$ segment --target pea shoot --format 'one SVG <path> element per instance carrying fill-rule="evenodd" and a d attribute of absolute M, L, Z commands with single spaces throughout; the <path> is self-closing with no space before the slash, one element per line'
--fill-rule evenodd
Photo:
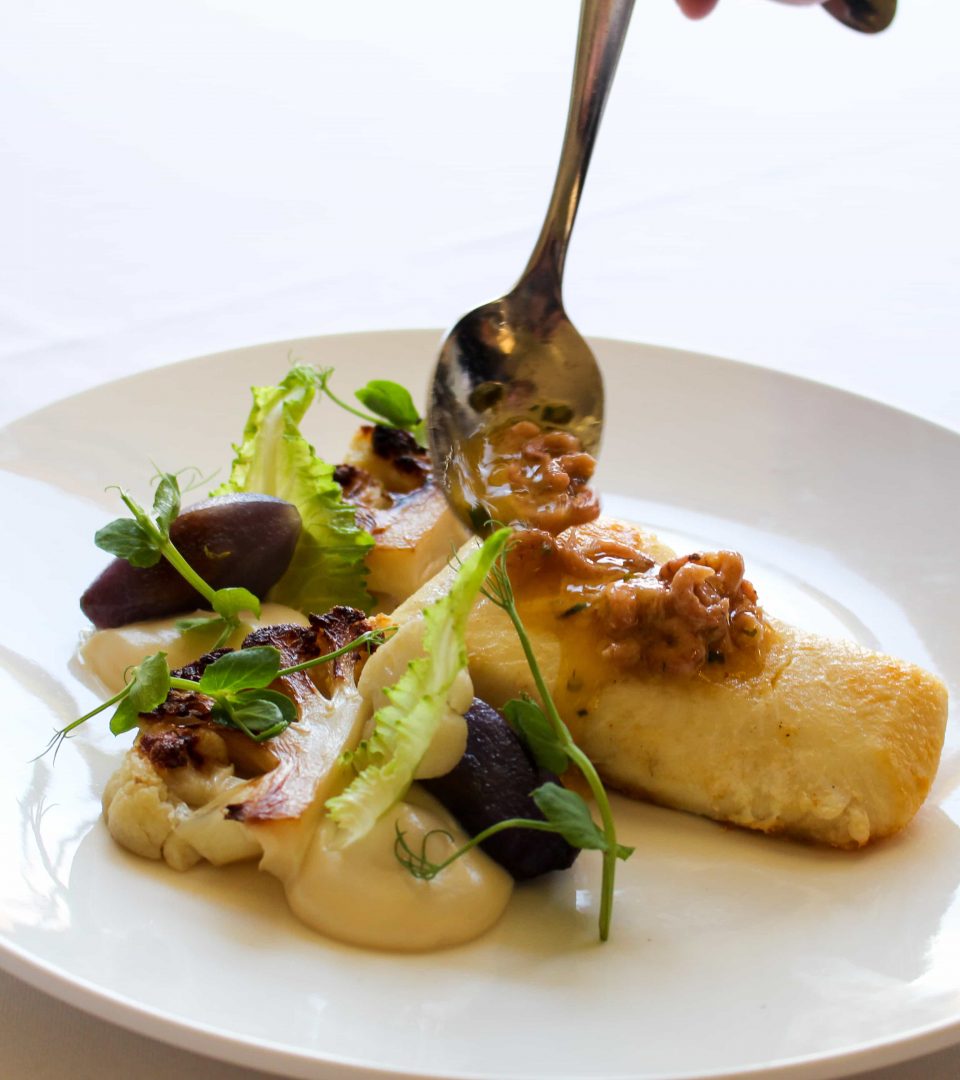
<path fill-rule="evenodd" d="M 617 859 L 628 859 L 635 849 L 619 844 L 608 796 L 593 764 L 576 744 L 558 711 L 543 676 L 518 610 L 507 568 L 505 549 L 491 568 L 483 594 L 508 615 L 518 636 L 542 705 L 527 696 L 507 702 L 503 710 L 505 718 L 541 767 L 558 774 L 573 766 L 584 776 L 599 811 L 601 827 L 594 821 L 587 803 L 578 793 L 552 782 L 541 785 L 530 794 L 546 820 L 519 818 L 506 819 L 483 830 L 442 862 L 436 863 L 429 859 L 427 849 L 430 839 L 439 833 L 453 839 L 445 830 L 432 830 L 424 836 L 419 853 L 410 848 L 403 831 L 397 825 L 394 851 L 398 860 L 416 878 L 429 880 L 466 853 L 498 833 L 515 827 L 557 833 L 573 846 L 603 852 L 599 935 L 602 942 L 608 940 L 611 921 Z"/>
<path fill-rule="evenodd" d="M 117 488 L 122 501 L 131 513 L 132 518 L 118 518 L 96 532 L 94 540 L 98 547 L 141 568 L 154 566 L 163 558 L 207 601 L 215 614 L 182 620 L 177 623 L 177 628 L 184 631 L 218 627 L 220 632 L 213 648 L 219 648 L 227 642 L 238 627 L 240 614 L 246 610 L 260 616 L 260 600 L 248 589 L 237 587 L 214 589 L 192 568 L 170 539 L 170 527 L 180 512 L 181 494 L 177 475 L 169 473 L 159 473 L 151 515 L 124 488 Z"/>
<path fill-rule="evenodd" d="M 368 423 L 409 431 L 421 446 L 426 445 L 425 421 L 420 415 L 408 390 L 396 382 L 380 379 L 372 380 L 355 392 L 354 396 L 369 412 L 360 410 L 340 398 L 330 389 L 329 382 L 334 369 L 328 368 L 320 370 L 320 390 L 332 401 L 340 407 Z"/>
<path fill-rule="evenodd" d="M 156 710 L 174 689 L 211 698 L 210 719 L 217 724 L 240 731 L 255 742 L 263 742 L 280 734 L 297 719 L 296 705 L 288 696 L 269 687 L 275 680 L 325 663 L 366 645 L 382 645 L 394 627 L 384 627 L 366 632 L 337 650 L 288 667 L 281 667 L 281 653 L 275 646 L 257 646 L 228 652 L 206 666 L 198 681 L 173 675 L 162 651 L 147 657 L 129 672 L 129 679 L 121 691 L 55 733 L 44 752 L 56 751 L 70 733 L 93 717 L 115 706 L 109 728 L 115 736 L 137 727 L 139 715 Z"/>

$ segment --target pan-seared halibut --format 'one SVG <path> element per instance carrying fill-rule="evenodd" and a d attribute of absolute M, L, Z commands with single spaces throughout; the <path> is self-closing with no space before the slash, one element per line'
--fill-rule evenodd
<path fill-rule="evenodd" d="M 537 657 L 564 720 L 607 784 L 627 794 L 764 832 L 779 832 L 844 848 L 855 848 L 899 831 L 911 820 L 929 791 L 940 758 L 947 712 L 947 694 L 940 680 L 917 666 L 846 643 L 802 632 L 765 615 L 735 552 L 698 553 L 678 558 L 643 529 L 602 519 L 551 538 L 541 533 L 523 532 L 509 562 L 514 592 Z M 470 672 L 478 694 L 496 706 L 534 688 L 520 645 L 506 615 L 486 599 L 474 609 L 469 629 Z M 411 617 L 445 587 L 445 570 L 397 610 L 397 621 Z"/>

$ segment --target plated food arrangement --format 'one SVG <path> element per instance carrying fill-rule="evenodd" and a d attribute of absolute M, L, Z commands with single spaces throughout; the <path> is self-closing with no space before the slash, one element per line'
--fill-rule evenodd
<path fill-rule="evenodd" d="M 92 629 L 76 602 L 111 560 L 90 539 L 125 508 L 110 482 L 129 484 L 137 502 L 152 510 L 154 470 L 198 466 L 206 483 L 181 474 L 183 514 L 226 482 L 255 384 L 280 384 L 293 357 L 336 371 L 333 389 L 355 404 L 350 391 L 381 375 L 403 381 L 421 401 L 439 331 L 408 331 L 274 343 L 158 369 L 60 403 L 0 432 L 1 487 L 9 504 L 30 505 L 32 530 L 8 535 L 8 616 L 0 633 L 0 673 L 12 747 L 0 767 L 10 798 L 1 807 L 8 865 L 21 868 L 1 880 L 0 964 L 20 978 L 136 1031 L 239 1063 L 303 1077 L 403 1071 L 413 1076 L 700 1076 L 789 1069 L 810 1080 L 892 1063 L 956 1040 L 954 935 L 957 924 L 957 737 L 951 723 L 934 786 L 915 819 L 897 835 L 855 850 L 774 836 L 622 795 L 605 780 L 619 842 L 637 850 L 617 865 L 610 937 L 598 944 L 603 852 L 582 850 L 571 867 L 513 885 L 504 912 L 490 929 L 461 947 L 413 950 L 347 945 L 294 916 L 282 881 L 253 858 L 217 867 L 204 859 L 182 872 L 116 844 L 103 820 L 102 797 L 139 729 L 113 737 L 109 710 L 85 723 L 58 752 L 35 759 L 49 735 L 108 698 L 108 690 L 73 655 Z M 907 660 L 942 677 L 955 697 L 957 641 L 950 589 L 955 510 L 943 497 L 942 476 L 960 469 L 960 442 L 952 433 L 840 391 L 733 362 L 623 342 L 595 342 L 610 386 L 604 450 L 590 486 L 602 493 L 600 521 L 639 522 L 671 552 L 739 551 L 765 619 Z M 361 420 L 316 398 L 299 427 L 332 468 L 346 457 Z M 164 645 L 146 641 L 132 660 L 163 649 L 171 667 L 191 662 L 172 646 L 181 635 L 170 627 Z M 584 782 L 567 769 L 558 778 L 585 798 L 595 824 L 603 822 Z M 550 652 L 535 641 L 542 675 L 553 679 Z M 185 980 L 208 988 L 201 998 L 180 993 Z M 531 642 L 542 635 L 531 610 L 524 618 Z M 701 1038 L 679 1038 L 694 1024 Z M 448 547 L 439 572 L 455 561 Z"/>
<path fill-rule="evenodd" d="M 610 934 L 616 862 L 631 855 L 620 842 L 603 786 L 736 825 L 844 848 L 857 848 L 903 829 L 923 801 L 937 769 L 946 716 L 946 693 L 940 681 L 914 665 L 794 630 L 765 611 L 737 553 L 723 550 L 674 553 L 638 525 L 602 518 L 589 484 L 592 469 L 565 436 L 518 418 L 490 472 L 500 486 L 553 499 L 532 526 L 501 530 L 482 544 L 468 538 L 439 493 L 412 398 L 394 384 L 377 379 L 358 392 L 359 408 L 333 395 L 329 372 L 299 366 L 277 386 L 259 388 L 228 481 L 211 501 L 180 510 L 182 476 L 160 473 L 152 511 L 123 495 L 131 514 L 100 531 L 98 543 L 119 557 L 84 594 L 83 607 L 98 629 L 83 646 L 84 663 L 111 694 L 113 730 L 139 732 L 104 793 L 104 817 L 113 837 L 130 850 L 183 871 L 203 859 L 218 865 L 251 858 L 282 881 L 291 907 L 309 925 L 343 941 L 380 948 L 422 951 L 471 939 L 498 921 L 516 881 L 561 871 L 585 848 L 601 852 L 600 937 Z M 341 463 L 324 463 L 298 430 L 306 409 L 336 404 L 367 414 Z"/>

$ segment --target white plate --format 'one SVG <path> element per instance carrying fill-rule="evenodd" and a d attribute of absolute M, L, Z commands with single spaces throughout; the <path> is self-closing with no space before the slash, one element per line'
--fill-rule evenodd
<path fill-rule="evenodd" d="M 68 669 L 83 621 L 75 599 L 105 560 L 91 535 L 119 506 L 105 486 L 118 481 L 146 493 L 152 460 L 166 468 L 225 468 L 246 414 L 249 384 L 275 381 L 291 356 L 336 367 L 344 391 L 374 376 L 390 376 L 423 390 L 439 335 L 420 331 L 343 336 L 257 347 L 169 367 L 96 389 L 27 417 L 0 433 L 0 496 L 7 511 L 0 546 L 5 575 L 0 668 L 6 750 L 0 758 L 0 963 L 41 988 L 124 1025 L 205 1053 L 302 1077 L 426 1076 L 463 1077 L 702 1077 L 746 1072 L 822 1078 L 884 1064 L 960 1041 L 960 847 L 957 745 L 952 733 L 933 795 L 905 835 L 858 854 L 825 851 L 727 829 L 683 814 L 618 801 L 624 839 L 639 849 L 620 873 L 612 941 L 594 944 L 597 863 L 585 855 L 571 874 L 520 891 L 495 932 L 471 946 L 427 956 L 392 956 L 343 947 L 311 933 L 289 915 L 278 883 L 249 867 L 177 873 L 124 854 L 98 821 L 98 794 L 125 747 L 94 721 L 57 758 L 28 763 L 54 729 L 89 708 L 94 700 Z M 597 341 L 610 401 L 601 477 L 609 509 L 648 523 L 681 546 L 711 544 L 742 549 L 767 609 L 809 628 L 851 637 L 938 671 L 956 695 L 960 678 L 960 620 L 956 616 L 960 514 L 952 494 L 960 469 L 959 436 L 907 415 L 822 386 L 719 360 L 638 345 Z M 309 428 L 321 451 L 336 458 L 352 429 L 349 416 L 318 403 Z"/>

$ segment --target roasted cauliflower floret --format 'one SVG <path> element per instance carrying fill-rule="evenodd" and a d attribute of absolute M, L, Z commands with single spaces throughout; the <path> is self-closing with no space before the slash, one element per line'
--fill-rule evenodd
<path fill-rule="evenodd" d="M 219 864 L 258 854 L 260 847 L 237 834 L 236 824 L 202 811 L 234 790 L 242 781 L 236 777 L 223 739 L 211 729 L 152 725 L 143 730 L 104 790 L 103 807 L 107 827 L 116 841 L 135 854 L 154 859 L 164 859 L 173 869 L 185 870 L 203 858 Z"/>
<path fill-rule="evenodd" d="M 140 735 L 104 791 L 104 820 L 116 841 L 138 855 L 163 861 L 182 871 L 204 859 L 218 866 L 264 854 L 258 824 L 297 821 L 317 801 L 316 790 L 338 763 L 344 738 L 355 746 L 362 723 L 362 700 L 354 679 L 361 657 L 353 651 L 320 668 L 283 677 L 277 684 L 297 704 L 298 720 L 268 744 L 256 744 L 243 733 L 220 726 L 211 712 L 212 699 L 202 693 L 177 688 L 154 712 L 142 714 Z M 244 647 L 271 646 L 279 650 L 285 667 L 340 648 L 375 625 L 360 611 L 339 606 L 323 616 L 311 616 L 309 628 L 291 624 L 260 628 L 247 636 Z M 226 650 L 218 650 L 175 672 L 182 679 L 196 680 Z"/>
<path fill-rule="evenodd" d="M 102 800 L 104 816 L 110 833 L 119 844 L 138 855 L 153 859 L 162 859 L 163 845 L 178 823 L 190 815 L 190 809 L 185 802 L 172 796 L 163 779 L 151 763 L 134 748 L 126 754 L 120 766 L 107 783 Z"/>

